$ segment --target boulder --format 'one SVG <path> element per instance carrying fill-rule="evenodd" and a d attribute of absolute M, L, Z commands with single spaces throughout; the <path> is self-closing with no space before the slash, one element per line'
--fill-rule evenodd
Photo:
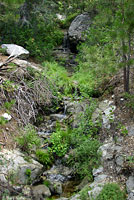
<path fill-rule="evenodd" d="M 51 195 L 51 193 L 48 187 L 44 185 L 40 185 L 32 187 L 33 191 L 33 195 L 35 199 L 41 200 L 45 198 L 46 197 L 50 197 Z"/>
<path fill-rule="evenodd" d="M 50 185 L 48 186 L 50 190 L 53 194 L 56 194 L 61 195 L 63 191 L 62 188 L 62 183 L 60 182 L 50 182 Z"/>
<path fill-rule="evenodd" d="M 128 135 L 130 136 L 134 136 L 134 125 L 130 125 L 132 126 L 127 127 L 128 131 Z"/>
<path fill-rule="evenodd" d="M 128 193 L 128 197 L 127 200 L 134 200 L 134 177 L 132 176 L 130 176 L 127 181 L 126 184 L 126 188 Z"/>
<path fill-rule="evenodd" d="M 102 161 L 109 160 L 113 159 L 115 154 L 115 153 L 119 153 L 122 149 L 122 147 L 120 146 L 115 145 L 114 142 L 111 142 L 109 143 L 104 144 L 98 149 L 99 150 L 97 151 L 102 153 Z"/>
<path fill-rule="evenodd" d="M 19 57 L 25 58 L 29 56 L 29 51 L 28 51 L 22 47 L 18 45 L 12 44 L 3 44 L 0 46 L 4 49 L 6 49 L 6 51 L 9 56 L 9 58 L 14 56 Z"/>
<path fill-rule="evenodd" d="M 27 156 L 17 150 L 11 150 L 3 149 L 0 153 L 0 181 L 6 183 L 9 181 L 14 184 L 27 184 L 30 180 L 30 182 L 34 182 L 42 172 L 43 168 L 43 165 L 36 161 L 31 158 L 29 162 L 24 158 Z M 28 175 L 29 173 L 29 177 Z"/>
<path fill-rule="evenodd" d="M 83 32 L 89 29 L 89 28 L 91 24 L 91 19 L 88 13 L 83 13 L 85 14 L 81 14 L 76 17 L 72 22 L 69 28 L 68 32 L 68 36 L 70 43 L 70 49 L 75 52 L 76 50 L 76 46 L 80 41 L 84 41 L 85 39 L 84 35 L 83 37 Z"/>
<path fill-rule="evenodd" d="M 110 123 L 113 122 L 113 121 L 115 118 L 114 112 L 116 108 L 116 106 L 115 106 L 113 101 L 105 100 L 101 102 L 100 103 L 98 107 L 93 114 L 92 117 L 93 122 L 95 123 L 100 116 L 102 117 L 102 124 L 103 128 L 110 129 L 111 127 Z"/>
<path fill-rule="evenodd" d="M 49 181 L 53 183 L 54 182 L 59 182 L 63 183 L 71 178 L 72 169 L 71 171 L 69 168 L 62 165 L 53 165 L 53 167 L 51 169 L 44 172 L 43 175 L 46 176 L 46 177 Z"/>
<path fill-rule="evenodd" d="M 130 193 L 128 196 L 127 200 L 134 200 L 134 193 Z"/>
<path fill-rule="evenodd" d="M 126 184 L 126 188 L 128 193 L 134 193 L 134 177 L 132 176 L 130 176 L 127 181 Z"/>

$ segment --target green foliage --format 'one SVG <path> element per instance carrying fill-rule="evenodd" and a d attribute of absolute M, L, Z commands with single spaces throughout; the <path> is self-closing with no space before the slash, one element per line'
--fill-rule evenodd
<path fill-rule="evenodd" d="M 45 150 L 40 149 L 36 150 L 36 156 L 39 162 L 46 166 L 47 168 L 52 165 L 53 158 L 51 154 L 46 150 Z"/>
<path fill-rule="evenodd" d="M 134 165 L 134 156 L 128 156 L 126 159 L 127 162 L 130 167 L 133 167 Z"/>
<path fill-rule="evenodd" d="M 4 54 L 5 56 L 6 54 L 6 49 L 4 48 L 0 48 L 0 53 Z"/>
<path fill-rule="evenodd" d="M 124 97 L 126 100 L 126 106 L 134 111 L 134 95 L 132 94 L 126 93 L 125 92 Z"/>
<path fill-rule="evenodd" d="M 25 175 L 26 174 L 29 178 L 31 175 L 31 169 L 26 169 Z"/>
<path fill-rule="evenodd" d="M 128 134 L 128 130 L 127 130 L 126 126 L 125 126 L 121 123 L 119 123 L 117 128 L 119 129 L 122 135 L 126 136 Z"/>
<path fill-rule="evenodd" d="M 69 147 L 70 134 L 70 130 L 65 131 L 63 130 L 59 127 L 56 129 L 56 133 L 55 131 L 50 138 L 50 145 L 52 145 L 48 148 L 50 153 L 54 153 L 56 155 L 60 157 L 64 156 L 67 152 Z"/>
<path fill-rule="evenodd" d="M 49 180 L 44 180 L 43 183 L 45 185 L 48 187 L 52 184 L 51 183 Z"/>
<path fill-rule="evenodd" d="M 43 70 L 46 76 L 49 77 L 50 80 L 52 80 L 52 83 L 56 86 L 58 91 L 62 92 L 63 95 L 66 95 L 71 94 L 71 91 L 73 87 L 73 85 L 72 81 L 68 75 L 68 73 L 64 67 L 58 65 L 58 63 L 54 62 L 44 62 L 43 64 L 44 70 Z"/>
<path fill-rule="evenodd" d="M 18 23 L 19 19 L 18 8 L 21 4 L 20 4 L 16 2 L 16 4 L 12 3 L 10 7 L 8 4 L 5 8 L 5 12 L 0 16 L 0 20 L 1 38 L 2 43 L 14 43 L 22 46 L 28 50 L 30 51 L 30 55 L 36 57 L 36 59 L 40 60 L 45 58 L 46 59 L 51 59 L 52 51 L 54 47 L 61 44 L 64 36 L 63 32 L 59 29 L 58 25 L 55 22 L 55 13 L 51 12 L 50 14 L 49 11 L 50 9 L 47 2 L 44 2 L 44 6 L 43 4 L 41 9 L 40 6 L 40 2 L 36 3 L 37 10 L 33 12 L 32 1 L 31 4 L 27 1 L 26 3 L 30 5 L 30 7 L 26 8 L 31 10 L 27 10 L 29 17 L 27 20 L 28 24 L 22 27 L 20 23 Z M 44 10 L 42 15 L 42 12 L 43 8 Z"/>
<path fill-rule="evenodd" d="M 100 160 L 100 155 L 97 151 L 100 145 L 99 141 L 96 139 L 95 139 L 99 128 L 101 125 L 99 121 L 96 125 L 91 121 L 93 111 L 95 110 L 96 105 L 95 101 L 91 101 L 90 99 L 90 105 L 87 109 L 84 115 L 80 116 L 80 122 L 78 127 L 73 130 L 70 136 L 70 144 L 73 149 L 73 153 L 71 154 L 69 159 L 68 161 L 70 165 L 71 165 L 73 169 L 75 174 L 80 176 L 82 178 L 87 175 L 88 175 L 91 180 L 92 180 L 92 169 L 98 166 L 99 166 Z"/>
<path fill-rule="evenodd" d="M 95 200 L 124 200 L 126 199 L 125 192 L 121 191 L 120 187 L 118 187 L 120 186 L 114 183 L 109 183 L 105 185 L 100 193 Z"/>
<path fill-rule="evenodd" d="M 9 121 L 7 120 L 3 117 L 1 115 L 0 120 L 0 125 L 4 125 Z"/>
<path fill-rule="evenodd" d="M 12 184 L 16 184 L 18 181 L 18 173 L 14 171 L 10 171 L 8 174 L 7 178 L 10 183 Z"/>
<path fill-rule="evenodd" d="M 21 135 L 16 138 L 16 140 L 21 150 L 27 153 L 28 154 L 29 154 L 36 151 L 36 148 L 37 150 L 40 146 L 41 142 L 39 137 L 38 137 L 36 132 L 33 126 L 29 124 L 29 125 L 26 126 L 24 130 L 21 134 Z"/>
<path fill-rule="evenodd" d="M 59 21 L 60 27 L 64 29 L 69 28 L 69 27 L 71 23 L 74 19 L 79 13 L 71 13 L 70 16 L 69 14 L 65 20 Z"/>
<path fill-rule="evenodd" d="M 27 168 L 25 172 L 25 174 L 27 177 L 27 184 L 31 184 L 31 169 L 29 169 Z"/>
<path fill-rule="evenodd" d="M 3 104 L 4 108 L 8 109 L 6 110 L 11 110 L 12 106 L 14 105 L 16 101 L 13 99 L 10 101 L 6 102 Z"/>
<path fill-rule="evenodd" d="M 83 96 L 99 96 L 103 91 L 103 86 L 108 79 L 116 72 L 115 64 L 117 59 L 115 56 L 115 52 L 113 48 L 110 44 L 105 44 L 105 47 L 103 44 L 103 47 L 95 44 L 91 46 L 88 40 L 87 41 L 79 47 L 79 54 L 77 58 L 78 63 L 78 68 L 73 76 L 73 79 L 78 81 L 78 86 Z M 90 33 L 90 37 L 91 35 L 95 37 L 95 34 Z"/>
<path fill-rule="evenodd" d="M 12 81 L 8 80 L 6 80 L 0 85 L 0 89 L 1 88 L 6 91 L 9 92 L 9 93 L 14 91 L 17 87 L 17 85 L 15 85 Z"/>
<path fill-rule="evenodd" d="M 84 178 L 87 174 L 92 181 L 92 172 L 93 168 L 98 167 L 100 163 L 100 156 L 97 152 L 98 149 L 100 145 L 98 140 L 94 139 L 93 139 L 90 137 L 83 136 L 81 139 L 81 143 L 78 143 L 79 146 L 75 148 L 73 153 L 74 154 L 70 155 L 69 162 L 71 165 L 73 169 L 75 174 L 81 176 L 79 177 Z"/>
<path fill-rule="evenodd" d="M 89 197 L 88 193 L 89 189 L 89 186 L 88 185 L 86 186 L 79 192 L 80 196 L 80 199 L 83 200 L 90 200 Z"/>

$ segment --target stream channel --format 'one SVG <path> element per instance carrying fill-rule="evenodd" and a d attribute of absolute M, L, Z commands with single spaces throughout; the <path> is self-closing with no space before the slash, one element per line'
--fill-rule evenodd
<path fill-rule="evenodd" d="M 69 197 L 75 192 L 77 187 L 80 183 L 80 181 L 75 179 L 72 175 L 72 169 L 71 169 L 67 166 L 66 161 L 67 160 L 69 155 L 68 154 L 63 157 L 65 158 L 55 160 L 55 161 L 52 167 L 48 170 L 43 173 L 43 176 L 42 183 L 45 179 L 45 182 L 49 181 L 49 188 L 51 192 L 53 198 L 55 199 L 63 197 Z M 65 97 L 66 98 L 63 98 L 62 106 L 63 104 L 62 112 L 51 114 L 48 116 L 44 116 L 44 122 L 38 128 L 38 135 L 42 138 L 43 142 L 44 140 L 49 141 L 50 137 L 55 130 L 57 122 L 61 123 L 68 119 L 68 115 L 70 115 L 71 114 L 75 119 L 77 114 L 81 111 L 83 111 L 83 108 L 80 103 L 79 99 L 72 101 L 71 98 Z M 64 61 L 64 63 L 62 63 L 69 73 L 70 74 L 72 73 L 77 65 L 76 61 L 75 60 L 76 54 L 71 52 L 69 48 L 69 43 L 67 35 L 67 33 L 65 33 L 65 35 L 62 46 L 54 50 L 54 55 L 57 61 L 61 64 L 60 61 Z M 46 149 L 48 148 L 48 142 L 46 142 L 43 148 Z M 75 128 L 76 119 L 74 123 L 72 126 L 74 126 Z"/>

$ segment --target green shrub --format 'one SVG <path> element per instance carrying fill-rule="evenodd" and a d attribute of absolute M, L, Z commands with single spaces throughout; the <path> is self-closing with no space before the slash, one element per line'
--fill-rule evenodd
<path fill-rule="evenodd" d="M 101 123 L 96 124 L 96 125 L 92 122 L 91 117 L 92 119 L 92 114 L 94 111 L 96 107 L 96 103 L 95 101 L 90 99 L 90 106 L 88 106 L 85 112 L 85 113 L 80 116 L 80 122 L 78 127 L 74 129 L 70 135 L 70 144 L 73 149 L 73 153 L 70 156 L 68 161 L 69 163 L 72 167 L 74 171 L 74 173 L 82 178 L 87 175 L 88 175 L 91 180 L 92 178 L 92 169 L 99 166 L 100 160 L 100 153 L 97 153 L 98 149 L 100 145 L 99 141 L 95 138 L 97 138 L 98 129 L 100 128 L 101 124 Z"/>
<path fill-rule="evenodd" d="M 50 138 L 50 143 L 51 147 L 49 147 L 49 152 L 54 153 L 56 155 L 60 157 L 64 156 L 67 152 L 69 147 L 70 131 L 68 130 L 69 131 L 64 131 L 60 129 L 62 128 L 59 128 L 55 131 L 57 132 L 54 132 Z"/>
<path fill-rule="evenodd" d="M 9 121 L 7 120 L 3 117 L 1 115 L 0 120 L 0 125 L 4 125 Z"/>
<path fill-rule="evenodd" d="M 46 166 L 47 168 L 52 165 L 52 163 L 53 159 L 51 154 L 46 150 L 39 149 L 37 150 L 36 151 L 36 156 L 39 162 Z"/>
<path fill-rule="evenodd" d="M 10 101 L 8 101 L 3 104 L 4 107 L 8 110 L 10 110 L 15 103 L 15 100 L 13 99 Z"/>
<path fill-rule="evenodd" d="M 21 135 L 16 138 L 16 140 L 21 150 L 29 154 L 32 152 L 35 152 L 37 148 L 39 148 L 41 144 L 40 138 L 38 137 L 36 132 L 33 126 L 29 124 L 29 125 L 26 126 L 23 132 L 21 132 Z"/>
<path fill-rule="evenodd" d="M 95 200 L 124 200 L 126 199 L 125 192 L 121 191 L 120 187 L 118 187 L 120 186 L 114 183 L 109 183 L 105 185 L 100 193 Z"/>
<path fill-rule="evenodd" d="M 75 174 L 80 176 L 80 178 L 84 178 L 85 176 L 89 176 L 89 177 L 92 181 L 92 172 L 93 168 L 95 168 L 99 166 L 100 162 L 100 154 L 97 152 L 100 145 L 98 140 L 94 139 L 92 139 L 89 137 L 84 136 L 80 139 L 78 146 L 79 144 L 79 146 L 75 148 L 72 154 L 72 156 L 71 154 L 68 162 L 72 167 L 74 171 L 74 175 Z M 81 140 L 81 144 L 80 142 Z"/>

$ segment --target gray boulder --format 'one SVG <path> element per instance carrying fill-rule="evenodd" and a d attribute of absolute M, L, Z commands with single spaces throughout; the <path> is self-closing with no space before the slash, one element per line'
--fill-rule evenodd
<path fill-rule="evenodd" d="M 53 167 L 51 169 L 44 172 L 43 175 L 46 176 L 47 179 L 51 182 L 59 182 L 63 183 L 71 178 L 71 176 L 72 170 L 67 167 L 66 167 L 62 165 L 57 165 L 59 166 L 53 165 Z"/>
<path fill-rule="evenodd" d="M 128 193 L 134 193 L 134 177 L 132 176 L 130 176 L 127 181 L 126 184 L 126 188 Z"/>
<path fill-rule="evenodd" d="M 43 168 L 43 165 L 32 159 L 31 158 L 29 162 L 25 160 L 25 155 L 17 150 L 11 150 L 3 149 L 0 153 L 0 181 L 4 183 L 8 183 L 8 181 L 15 184 L 27 184 L 30 180 L 30 182 L 34 182 L 42 172 Z M 29 175 L 28 177 L 28 173 L 29 171 Z"/>
<path fill-rule="evenodd" d="M 53 194 L 56 194 L 61 195 L 63 191 L 62 188 L 62 183 L 60 182 L 50 182 L 50 185 L 48 186 L 50 190 Z"/>
<path fill-rule="evenodd" d="M 134 193 L 130 193 L 128 196 L 127 200 L 134 200 Z"/>
<path fill-rule="evenodd" d="M 128 197 L 127 200 L 134 200 L 134 177 L 132 176 L 130 176 L 127 181 L 126 184 L 126 188 L 128 193 Z"/>
<path fill-rule="evenodd" d="M 76 48 L 77 43 L 81 41 L 84 41 L 85 39 L 85 37 L 83 37 L 83 32 L 87 30 L 88 30 L 89 26 L 90 28 L 91 23 L 91 19 L 88 13 L 83 13 L 85 14 L 81 14 L 76 17 L 72 22 L 69 28 L 68 32 L 68 36 L 70 43 L 70 47 L 73 51 L 73 48 Z"/>
<path fill-rule="evenodd" d="M 92 116 L 92 119 L 94 123 L 98 120 L 101 115 L 102 119 L 102 124 L 103 128 L 110 129 L 111 127 L 110 123 L 113 122 L 113 121 L 115 118 L 114 112 L 116 108 L 116 106 L 115 106 L 113 101 L 105 100 L 101 102 L 100 102 L 98 107 L 95 111 Z"/>
<path fill-rule="evenodd" d="M 14 56 L 19 57 L 25 58 L 29 56 L 29 51 L 28 51 L 22 47 L 18 45 L 12 44 L 3 44 L 0 46 L 4 49 L 6 49 L 6 51 L 9 56 L 9 58 Z"/>
<path fill-rule="evenodd" d="M 33 189 L 33 195 L 35 199 L 41 200 L 45 198 L 46 197 L 50 197 L 51 195 L 51 193 L 48 187 L 44 185 L 37 185 L 39 186 L 35 186 L 31 189 Z"/>

